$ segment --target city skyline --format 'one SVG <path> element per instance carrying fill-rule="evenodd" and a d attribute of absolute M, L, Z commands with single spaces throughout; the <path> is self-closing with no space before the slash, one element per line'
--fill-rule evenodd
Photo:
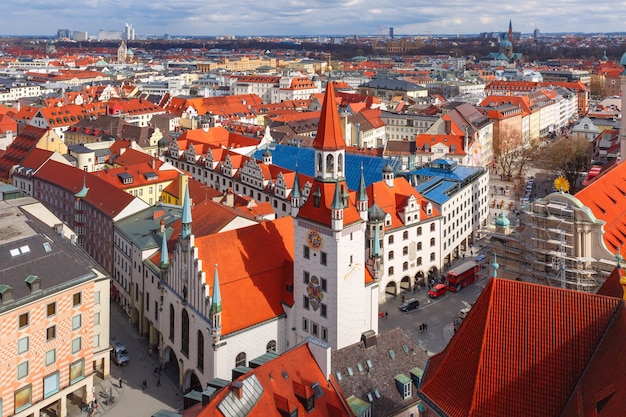
<path fill-rule="evenodd" d="M 123 30 L 126 22 L 133 25 L 138 37 L 170 35 L 213 36 L 321 35 L 368 36 L 387 36 L 390 27 L 394 28 L 395 35 L 474 34 L 482 32 L 505 32 L 511 19 L 515 32 L 530 33 L 536 28 L 545 33 L 574 33 L 622 32 L 626 16 L 626 4 L 603 0 L 592 2 L 577 0 L 555 0 L 548 4 L 537 1 L 529 1 L 513 6 L 488 0 L 471 4 L 460 0 L 452 0 L 437 6 L 425 0 L 392 2 L 385 0 L 375 2 L 363 0 L 338 1 L 334 0 L 290 0 L 286 6 L 284 2 L 265 2 L 262 8 L 240 0 L 227 3 L 210 4 L 203 0 L 188 0 L 183 8 L 178 2 L 134 0 L 88 0 L 77 7 L 76 1 L 62 0 L 34 0 L 26 6 L 16 0 L 6 0 L 0 3 L 0 12 L 5 17 L 1 35 L 38 36 L 54 36 L 58 28 L 86 32 L 96 36 L 99 30 Z"/>

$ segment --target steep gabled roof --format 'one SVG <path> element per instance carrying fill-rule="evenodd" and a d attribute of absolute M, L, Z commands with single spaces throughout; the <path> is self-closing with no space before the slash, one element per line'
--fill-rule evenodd
<path fill-rule="evenodd" d="M 622 345 L 613 336 L 607 341 L 606 334 L 619 326 L 622 340 L 626 329 L 624 320 L 615 318 L 624 316 L 624 306 L 620 299 L 510 280 L 491 279 L 461 326 L 444 351 L 430 359 L 420 389 L 420 397 L 449 417 L 498 416 L 562 416 L 568 402 L 577 401 L 573 393 L 580 384 L 588 384 L 590 364 L 595 362 L 599 368 L 590 372 L 598 374 L 616 367 L 615 359 L 619 362 L 621 387 L 616 385 L 622 392 L 626 373 L 626 364 L 622 359 Z M 601 364 L 593 357 L 602 349 L 609 349 L 615 356 Z M 603 384 L 594 388 L 595 394 L 611 385 L 602 380 Z"/>

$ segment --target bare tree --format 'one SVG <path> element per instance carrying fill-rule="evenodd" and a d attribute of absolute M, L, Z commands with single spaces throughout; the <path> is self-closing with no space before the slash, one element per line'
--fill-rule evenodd
<path fill-rule="evenodd" d="M 496 159 L 502 171 L 502 175 L 507 179 L 515 177 L 519 178 L 523 177 L 524 173 L 530 162 L 535 156 L 535 151 L 531 148 L 524 148 L 520 132 L 508 131 L 506 132 L 501 132 L 494 150 L 496 154 Z"/>
<path fill-rule="evenodd" d="M 538 167 L 548 170 L 557 176 L 563 176 L 569 183 L 572 194 L 578 189 L 578 177 L 580 172 L 586 170 L 589 165 L 591 156 L 591 144 L 584 136 L 573 136 L 568 138 L 564 137 L 560 137 L 543 148 L 541 152 L 537 154 L 537 163 Z"/>

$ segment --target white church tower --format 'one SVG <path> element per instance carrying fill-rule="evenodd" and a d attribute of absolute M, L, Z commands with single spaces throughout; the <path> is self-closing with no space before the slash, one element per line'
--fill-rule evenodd
<path fill-rule="evenodd" d="M 294 287 L 294 303 L 296 344 L 311 336 L 326 342 L 335 350 L 359 342 L 363 333 L 372 330 L 377 333 L 378 307 L 377 284 L 364 267 L 365 262 L 364 255 L 366 222 L 357 207 L 357 194 L 349 192 L 345 179 L 345 143 L 339 119 L 333 85 L 329 82 L 326 91 L 317 134 L 314 144 L 315 177 L 308 198 L 295 214 Z"/>

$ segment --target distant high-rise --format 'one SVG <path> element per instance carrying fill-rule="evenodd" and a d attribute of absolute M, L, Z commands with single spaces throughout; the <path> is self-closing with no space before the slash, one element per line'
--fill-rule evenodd
<path fill-rule="evenodd" d="M 539 38 L 540 34 L 540 30 L 537 28 L 535 28 L 533 32 L 533 36 L 535 39 Z"/>
<path fill-rule="evenodd" d="M 131 24 L 127 23 L 125 23 L 124 38 L 124 40 L 135 40 L 135 30 Z"/>
<path fill-rule="evenodd" d="M 68 29 L 58 29 L 57 32 L 57 38 L 63 39 L 61 38 L 68 38 L 68 40 L 71 36 L 71 31 Z"/>
<path fill-rule="evenodd" d="M 88 39 L 88 32 L 86 31 L 74 31 L 73 34 L 73 40 L 76 41 L 87 41 Z"/>
<path fill-rule="evenodd" d="M 392 41 L 394 38 L 394 29 L 395 28 L 391 27 L 389 29 L 389 37 Z"/>

